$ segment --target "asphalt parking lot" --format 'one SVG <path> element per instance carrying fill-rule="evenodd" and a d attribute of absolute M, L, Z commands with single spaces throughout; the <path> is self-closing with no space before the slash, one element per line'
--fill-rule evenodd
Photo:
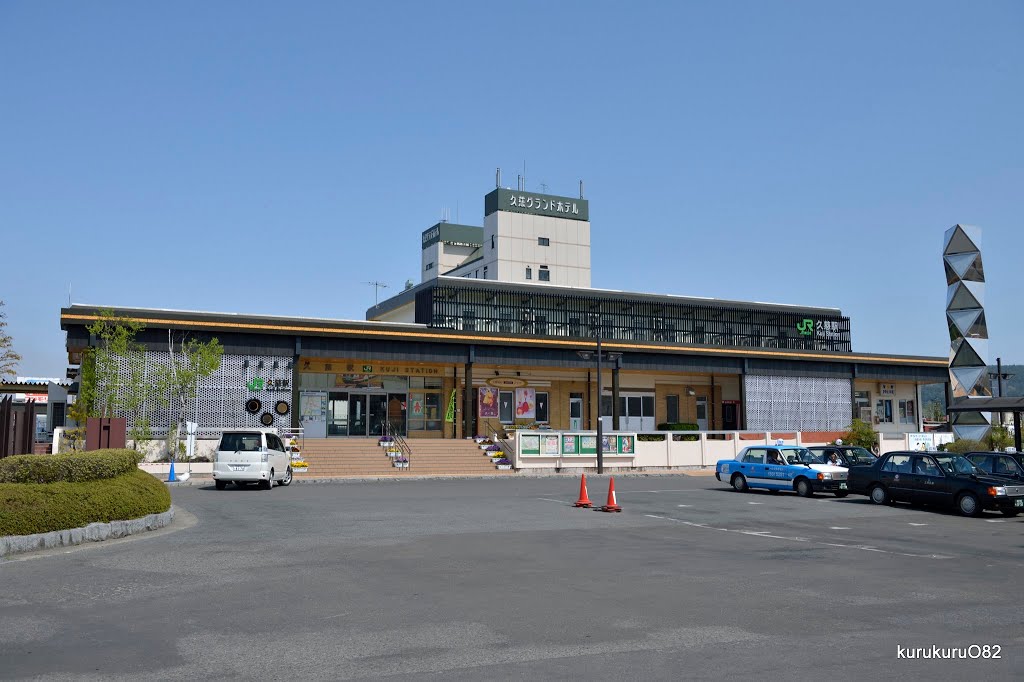
<path fill-rule="evenodd" d="M 792 494 L 734 493 L 711 477 L 670 476 L 616 478 L 621 514 L 572 509 L 579 481 L 571 477 L 347 483 L 291 486 L 270 491 L 180 487 L 172 492 L 180 515 L 171 532 L 0 563 L 0 678 L 177 679 L 240 677 L 267 679 L 348 679 L 389 677 L 423 680 L 764 678 L 898 676 L 909 679 L 1019 679 L 1024 673 L 1024 611 L 1018 596 L 1024 562 L 1024 521 L 987 513 L 979 520 L 904 506 L 876 507 L 862 497 L 801 499 Z M 967 647 L 972 644 L 1000 646 L 1000 660 L 904 660 L 897 647 Z M 608 479 L 591 478 L 590 499 L 603 503 Z"/>

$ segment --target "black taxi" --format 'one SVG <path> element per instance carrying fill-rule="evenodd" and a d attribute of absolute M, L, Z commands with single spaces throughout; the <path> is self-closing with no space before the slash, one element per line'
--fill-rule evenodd
<path fill-rule="evenodd" d="M 823 446 L 811 446 L 807 448 L 815 457 L 819 463 L 848 467 L 855 465 L 873 464 L 877 458 L 872 452 L 863 447 L 842 445 L 827 445 Z"/>
<path fill-rule="evenodd" d="M 849 493 L 867 495 L 876 505 L 897 502 L 953 506 L 964 516 L 976 516 L 984 510 L 997 510 L 1007 516 L 1015 516 L 1024 510 L 1024 484 L 1014 479 L 988 474 L 965 457 L 951 453 L 927 451 L 898 451 L 885 454 L 870 466 L 850 466 L 848 478 Z"/>

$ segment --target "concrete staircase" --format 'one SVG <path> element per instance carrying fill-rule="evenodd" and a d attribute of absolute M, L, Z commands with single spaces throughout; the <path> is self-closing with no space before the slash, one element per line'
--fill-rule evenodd
<path fill-rule="evenodd" d="M 310 466 L 306 471 L 296 470 L 296 478 L 309 478 L 354 476 L 477 475 L 501 475 L 514 473 L 510 471 L 499 471 L 474 441 L 447 439 L 405 439 L 411 451 L 409 469 L 396 469 L 375 438 L 334 438 L 330 439 L 305 439 L 303 458 Z"/>

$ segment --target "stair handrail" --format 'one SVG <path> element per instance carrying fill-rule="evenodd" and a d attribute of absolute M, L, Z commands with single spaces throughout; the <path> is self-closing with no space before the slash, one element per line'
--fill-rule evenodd
<path fill-rule="evenodd" d="M 500 438 L 498 433 L 492 426 L 491 431 L 491 440 L 495 442 L 501 449 L 504 457 L 508 459 L 514 466 L 517 464 L 514 455 L 514 450 L 512 445 L 505 443 L 504 439 Z"/>
<path fill-rule="evenodd" d="M 411 469 L 411 449 L 403 436 L 395 428 L 390 420 L 386 420 L 384 426 L 385 434 L 391 438 L 391 442 L 395 444 L 399 449 L 401 456 L 407 459 L 409 466 L 405 468 Z"/>

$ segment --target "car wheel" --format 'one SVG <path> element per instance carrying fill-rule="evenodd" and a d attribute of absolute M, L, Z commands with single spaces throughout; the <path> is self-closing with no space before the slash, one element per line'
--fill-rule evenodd
<path fill-rule="evenodd" d="M 884 486 L 879 484 L 872 487 L 869 493 L 869 496 L 872 502 L 879 505 L 883 505 L 889 503 L 889 496 Z"/>
<path fill-rule="evenodd" d="M 261 481 L 261 485 L 264 489 L 269 490 L 273 489 L 274 480 L 273 482 L 274 472 L 272 469 L 269 473 L 267 480 Z"/>
<path fill-rule="evenodd" d="M 742 474 L 736 474 L 731 478 L 731 483 L 734 489 L 738 492 L 746 492 L 748 488 L 747 482 L 745 478 Z"/>
<path fill-rule="evenodd" d="M 289 485 L 292 481 L 292 477 L 293 473 L 291 468 L 292 467 L 288 466 L 284 477 L 279 483 L 280 486 L 285 486 Z"/>
<path fill-rule="evenodd" d="M 842 490 L 840 491 L 835 491 L 834 495 L 838 498 L 844 498 L 848 495 L 848 491 Z"/>
<path fill-rule="evenodd" d="M 812 485 L 808 479 L 802 477 L 797 479 L 795 486 L 796 491 L 799 496 L 807 498 L 813 497 L 814 493 Z"/>
<path fill-rule="evenodd" d="M 1016 517 L 1020 513 L 1018 510 L 1010 509 L 1005 509 L 1000 511 L 1004 516 L 1009 517 Z"/>
<path fill-rule="evenodd" d="M 961 515 L 968 517 L 973 517 L 978 515 L 980 510 L 977 498 L 971 493 L 963 493 L 957 500 L 957 508 Z"/>
<path fill-rule="evenodd" d="M 227 481 L 217 480 L 216 479 L 215 484 L 217 490 L 222 490 L 226 489 L 227 485 Z"/>

